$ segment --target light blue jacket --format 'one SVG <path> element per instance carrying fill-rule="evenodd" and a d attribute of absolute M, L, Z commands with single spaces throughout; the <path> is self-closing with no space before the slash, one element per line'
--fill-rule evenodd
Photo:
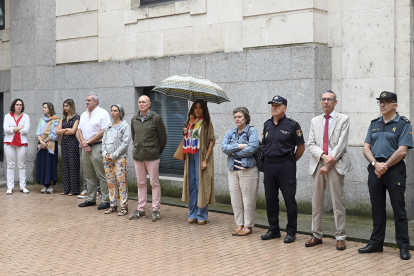
<path fill-rule="evenodd" d="M 234 162 L 234 158 L 241 158 L 243 167 L 253 167 L 258 165 L 253 155 L 258 150 L 259 144 L 258 135 L 257 130 L 253 127 L 249 127 L 248 123 L 245 128 L 240 135 L 239 141 L 237 138 L 237 127 L 228 131 L 222 143 L 222 151 L 228 155 L 227 160 L 227 165 L 228 169 L 233 170 Z M 248 146 L 241 150 L 238 148 L 238 144 L 248 144 Z M 247 135 L 247 131 L 249 131 L 249 135 Z"/>

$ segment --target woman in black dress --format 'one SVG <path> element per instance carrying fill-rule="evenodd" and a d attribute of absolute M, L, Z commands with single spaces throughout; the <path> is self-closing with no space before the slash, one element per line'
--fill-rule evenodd
<path fill-rule="evenodd" d="M 80 171 L 80 162 L 79 143 L 76 137 L 76 134 L 80 118 L 80 116 L 76 114 L 75 104 L 72 99 L 66 99 L 63 104 L 63 116 L 60 121 L 57 133 L 62 135 L 61 148 L 62 172 L 62 176 L 64 191 L 61 195 L 66 195 L 71 196 L 80 194 L 80 181 L 79 177 Z"/>

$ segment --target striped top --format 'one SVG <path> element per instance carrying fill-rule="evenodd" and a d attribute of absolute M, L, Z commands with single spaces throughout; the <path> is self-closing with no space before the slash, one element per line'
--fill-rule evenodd
<path fill-rule="evenodd" d="M 234 159 L 233 170 L 241 170 L 249 168 L 250 167 L 243 167 L 242 164 L 242 158 L 240 157 L 235 157 Z M 237 134 L 237 138 L 238 142 L 240 137 L 243 132 Z"/>

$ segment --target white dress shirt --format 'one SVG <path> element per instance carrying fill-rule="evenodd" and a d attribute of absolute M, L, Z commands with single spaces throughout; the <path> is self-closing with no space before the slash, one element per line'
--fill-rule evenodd
<path fill-rule="evenodd" d="M 330 117 L 328 121 L 328 135 L 329 135 L 331 128 L 332 123 L 334 115 L 335 115 L 335 110 L 333 110 L 332 113 L 329 114 Z M 322 135 L 324 138 L 325 122 L 326 121 L 325 117 L 323 117 L 323 122 Z M 331 148 L 329 146 L 329 142 L 328 145 L 328 155 L 332 154 L 331 153 Z M 325 116 L 327 114 L 322 114 Z"/>
<path fill-rule="evenodd" d="M 104 109 L 97 106 L 92 112 L 91 116 L 89 118 L 89 111 L 87 110 L 83 112 L 80 118 L 79 126 L 78 127 L 82 132 L 83 137 L 86 141 L 90 139 L 100 132 L 101 130 L 106 128 L 109 124 L 111 122 L 110 120 L 109 113 Z M 94 141 L 97 142 L 99 141 Z"/>

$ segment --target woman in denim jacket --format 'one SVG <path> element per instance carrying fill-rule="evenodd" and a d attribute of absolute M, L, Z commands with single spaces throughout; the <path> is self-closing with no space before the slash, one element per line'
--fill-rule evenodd
<path fill-rule="evenodd" d="M 232 233 L 233 236 L 245 236 L 252 233 L 252 228 L 254 224 L 256 203 L 258 187 L 258 172 L 257 163 L 253 155 L 255 154 L 258 149 L 259 143 L 257 130 L 253 127 L 249 126 L 250 120 L 250 115 L 248 109 L 244 107 L 238 107 L 233 110 L 233 114 L 236 128 L 228 130 L 222 144 L 222 150 L 227 156 L 228 178 L 231 201 L 235 217 L 237 227 Z"/>
<path fill-rule="evenodd" d="M 128 199 L 127 176 L 127 153 L 130 136 L 130 128 L 127 122 L 123 119 L 125 114 L 123 107 L 119 104 L 111 105 L 111 115 L 113 122 L 108 125 L 105 130 L 102 142 L 102 152 L 104 165 L 108 186 L 110 198 L 110 208 L 105 211 L 105 214 L 110 214 L 117 211 L 117 196 L 116 198 L 117 187 L 119 184 L 119 192 L 121 209 L 117 216 L 125 216 L 128 212 Z"/>

